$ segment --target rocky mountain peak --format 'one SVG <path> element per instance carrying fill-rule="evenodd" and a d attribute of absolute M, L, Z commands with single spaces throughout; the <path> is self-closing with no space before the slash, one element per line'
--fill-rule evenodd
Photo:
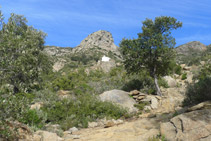
<path fill-rule="evenodd" d="M 189 53 L 193 51 L 197 51 L 201 52 L 206 50 L 207 48 L 205 47 L 207 46 L 198 41 L 191 41 L 193 42 L 189 42 L 180 46 L 176 48 L 176 50 L 178 54 L 189 55 Z"/>
<path fill-rule="evenodd" d="M 118 48 L 114 43 L 114 41 L 111 33 L 107 31 L 101 30 L 98 31 L 93 33 L 89 35 L 83 40 L 82 41 L 79 46 L 76 47 L 76 51 L 84 50 L 92 48 L 97 47 L 101 49 L 114 52 L 118 52 Z"/>

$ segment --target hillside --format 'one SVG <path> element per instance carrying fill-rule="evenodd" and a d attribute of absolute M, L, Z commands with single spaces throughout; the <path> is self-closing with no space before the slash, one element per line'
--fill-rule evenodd
<path fill-rule="evenodd" d="M 190 65 L 197 63 L 199 64 L 200 61 L 203 61 L 203 57 L 206 53 L 207 49 L 207 46 L 198 41 L 191 41 L 193 42 L 189 42 L 185 44 L 179 46 L 175 48 L 177 55 L 177 62 L 180 63 L 184 63 Z"/>
<path fill-rule="evenodd" d="M 55 71 L 59 71 L 60 70 L 66 66 L 71 66 L 69 67 L 75 68 L 79 66 L 84 66 L 89 67 L 94 66 L 98 63 L 97 62 L 101 60 L 104 55 L 112 59 L 116 63 L 122 60 L 122 57 L 120 53 L 119 49 L 114 43 L 114 41 L 111 33 L 106 31 L 101 30 L 91 34 L 87 37 L 77 46 L 73 48 L 68 47 L 64 48 L 52 46 L 46 46 L 44 50 L 45 53 L 50 56 L 54 63 L 53 67 Z"/>

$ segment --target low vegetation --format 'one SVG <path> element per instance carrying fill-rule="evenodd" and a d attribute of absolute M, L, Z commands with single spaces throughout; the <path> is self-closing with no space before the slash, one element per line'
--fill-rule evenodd
<path fill-rule="evenodd" d="M 211 100 L 211 69 L 211 65 L 209 64 L 208 64 L 203 67 L 198 75 L 195 79 L 197 79 L 197 82 L 193 84 L 190 84 L 187 89 L 186 96 L 186 97 L 183 103 L 184 106 L 189 106 L 198 104 L 198 103 Z"/>

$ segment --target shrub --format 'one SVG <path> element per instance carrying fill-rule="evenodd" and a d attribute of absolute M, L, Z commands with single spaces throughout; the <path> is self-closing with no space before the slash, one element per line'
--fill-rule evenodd
<path fill-rule="evenodd" d="M 60 124 L 64 130 L 66 130 L 73 126 L 80 127 L 87 127 L 89 121 L 95 121 L 93 120 L 104 118 L 104 117 L 117 119 L 121 117 L 126 117 L 128 116 L 127 111 L 121 108 L 120 107 L 108 102 L 102 102 L 98 100 L 95 96 L 87 94 L 82 96 L 77 96 L 77 100 L 69 99 L 64 99 L 59 101 L 55 101 L 51 103 L 45 105 L 42 109 L 43 111 L 47 113 L 47 122 L 50 122 Z"/>
<path fill-rule="evenodd" d="M 22 115 L 24 116 L 20 119 L 20 123 L 21 122 L 30 126 L 37 128 L 42 128 L 44 126 L 46 118 L 46 115 L 41 111 L 33 109 L 32 111 L 31 109 L 27 111 Z"/>
<path fill-rule="evenodd" d="M 0 130 L 0 137 L 1 137 L 12 140 L 15 138 L 16 138 L 17 134 L 16 132 L 11 130 L 8 124 L 8 121 L 16 121 L 14 120 L 20 121 L 20 120 L 23 116 L 28 110 L 29 108 L 28 104 L 29 102 L 27 98 L 14 95 L 4 94 L 0 94 Z"/>
<path fill-rule="evenodd" d="M 187 73 L 185 73 L 183 74 L 181 79 L 183 80 L 187 79 Z"/>
<path fill-rule="evenodd" d="M 190 85 L 189 86 L 186 93 L 186 97 L 184 101 L 183 100 L 183 105 L 186 106 L 191 106 L 199 103 L 204 101 L 211 100 L 211 77 L 207 77 L 194 84 Z"/>
<path fill-rule="evenodd" d="M 168 84 L 166 80 L 162 78 L 159 78 L 158 81 L 159 86 L 161 86 L 165 88 L 169 88 Z"/>
<path fill-rule="evenodd" d="M 174 73 L 178 74 L 179 75 L 183 74 L 182 73 L 182 69 L 180 65 L 176 65 L 174 68 Z"/>
<path fill-rule="evenodd" d="M 148 141 L 167 141 L 167 140 L 164 135 L 157 135 L 156 137 L 154 136 L 150 138 L 148 138 Z"/>

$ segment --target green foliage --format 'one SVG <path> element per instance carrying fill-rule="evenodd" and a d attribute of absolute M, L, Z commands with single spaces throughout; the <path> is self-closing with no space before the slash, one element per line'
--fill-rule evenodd
<path fill-rule="evenodd" d="M 88 91 L 92 91 L 92 88 L 87 84 L 88 80 L 88 76 L 83 69 L 79 69 L 78 72 L 70 72 L 67 76 L 63 76 L 58 78 L 53 81 L 52 86 L 55 91 L 60 90 L 68 90 L 72 92 L 70 93 L 77 94 L 83 94 L 87 92 Z"/>
<path fill-rule="evenodd" d="M 201 70 L 198 76 L 197 75 L 198 82 L 194 84 L 190 84 L 187 89 L 185 101 L 184 99 L 183 104 L 185 106 L 191 106 L 195 104 L 197 104 L 201 102 L 211 100 L 211 75 L 210 64 L 206 64 Z"/>
<path fill-rule="evenodd" d="M 89 56 L 91 55 L 85 55 L 87 54 L 83 53 L 80 55 L 71 56 L 71 60 L 76 61 L 80 64 L 81 62 L 83 65 L 87 65 L 90 61 L 98 62 L 96 61 L 100 60 L 100 55 L 95 55 Z"/>
<path fill-rule="evenodd" d="M 154 135 L 153 137 L 148 139 L 148 141 L 167 141 L 167 140 L 164 135 L 158 135 L 155 137 Z"/>
<path fill-rule="evenodd" d="M 124 62 L 126 70 L 130 73 L 136 73 L 145 68 L 149 71 L 151 76 L 155 79 L 155 83 L 157 91 L 157 94 L 161 95 L 159 88 L 156 83 L 157 79 L 157 77 L 162 76 L 163 76 L 169 73 L 170 64 L 174 58 L 175 54 L 173 49 L 175 45 L 175 41 L 173 37 L 171 35 L 171 30 L 176 29 L 182 26 L 182 23 L 177 21 L 175 18 L 162 16 L 163 17 L 157 17 L 154 22 L 150 19 L 146 19 L 143 23 L 142 31 L 144 32 L 138 34 L 138 39 L 129 40 L 127 39 L 123 39 L 120 44 L 121 49 L 125 60 Z"/>
<path fill-rule="evenodd" d="M 143 111 L 145 106 L 149 105 L 151 103 L 147 102 L 141 102 L 138 104 L 133 105 L 140 110 L 138 111 Z"/>
<path fill-rule="evenodd" d="M 200 81 L 194 84 L 189 86 L 186 93 L 186 97 L 183 103 L 184 106 L 191 106 L 199 103 L 202 102 L 206 101 L 211 100 L 211 77 L 208 77 L 202 80 L 198 80 Z"/>
<path fill-rule="evenodd" d="M 42 128 L 44 126 L 46 115 L 45 115 L 40 111 L 36 110 L 32 109 L 34 110 L 29 110 L 25 113 L 24 113 L 22 118 L 20 119 L 20 123 L 21 122 L 30 126 L 32 126 L 38 128 Z"/>
<path fill-rule="evenodd" d="M 206 62 L 210 60 L 211 58 L 211 45 L 209 45 L 208 44 L 207 49 L 208 50 L 204 51 L 199 52 L 201 51 L 191 50 L 189 51 L 188 55 L 177 55 L 177 62 L 179 62 L 181 64 L 185 64 L 189 66 L 194 65 L 200 65 L 200 61 L 204 61 Z"/>
<path fill-rule="evenodd" d="M 169 67 L 169 74 L 176 74 L 181 75 L 182 73 L 182 69 L 180 65 L 178 65 L 175 61 L 171 61 L 173 62 L 170 62 Z"/>
<path fill-rule="evenodd" d="M 203 66 L 200 72 L 197 77 L 197 79 L 202 80 L 206 78 L 207 76 L 211 76 L 211 64 L 207 64 Z"/>
<path fill-rule="evenodd" d="M 7 23 L 2 22 L 2 25 L 0 31 L 0 54 L 1 58 L 0 69 L 0 83 L 9 84 L 13 86 L 13 93 L 28 92 L 32 89 L 38 87 L 40 79 L 39 75 L 40 76 L 42 72 L 46 72 L 50 69 L 50 65 L 48 60 L 46 56 L 41 52 L 43 49 L 45 34 L 42 32 L 37 30 L 32 27 L 27 25 L 27 21 L 24 17 L 19 15 L 11 14 L 10 18 L 9 18 Z"/>
<path fill-rule="evenodd" d="M 182 76 L 181 80 L 182 79 L 183 80 L 187 79 L 187 73 L 183 73 Z"/>
<path fill-rule="evenodd" d="M 169 88 L 168 84 L 166 80 L 162 78 L 159 78 L 158 81 L 159 86 L 161 86 L 165 88 Z"/>
<path fill-rule="evenodd" d="M 11 139 L 17 135 L 18 134 L 14 131 L 11 131 L 10 127 L 9 129 L 8 121 L 16 121 L 14 120 L 20 121 L 20 120 L 23 116 L 28 110 L 29 109 L 28 104 L 29 102 L 27 98 L 18 96 L 10 95 L 6 94 L 2 94 L 0 93 L 0 127 L 0 138 L 1 136 L 8 139 Z"/>
<path fill-rule="evenodd" d="M 54 101 L 50 103 L 45 105 L 42 109 L 43 111 L 47 113 L 47 122 L 57 123 L 61 125 L 64 130 L 66 130 L 74 126 L 78 127 L 79 126 L 83 127 L 87 127 L 89 121 L 95 121 L 93 120 L 104 118 L 104 117 L 117 119 L 121 117 L 127 117 L 128 115 L 126 111 L 118 106 L 108 102 L 102 102 L 95 98 L 95 96 L 87 94 L 82 96 L 76 96 L 77 100 L 71 99 L 65 99 L 57 101 Z"/>

